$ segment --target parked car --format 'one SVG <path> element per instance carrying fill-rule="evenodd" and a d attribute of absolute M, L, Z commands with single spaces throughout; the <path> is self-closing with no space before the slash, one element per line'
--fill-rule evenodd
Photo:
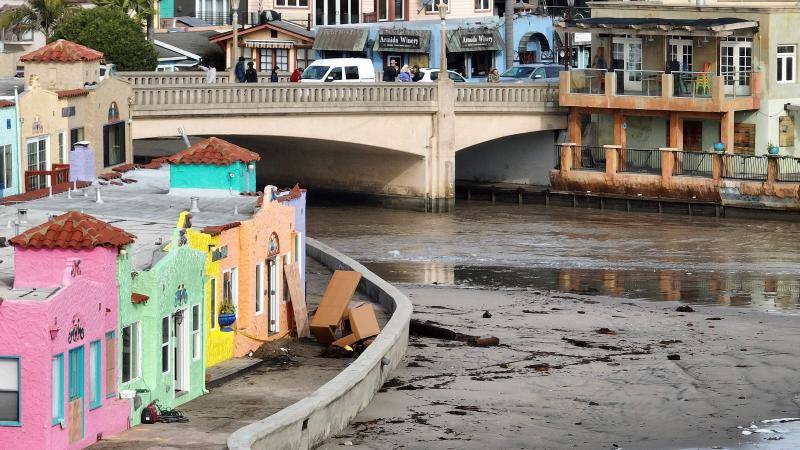
<path fill-rule="evenodd" d="M 329 59 L 322 59 L 312 62 L 303 72 L 301 78 L 301 83 L 326 82 L 375 82 L 376 78 L 375 71 L 371 60 L 364 58 L 333 58 Z"/>
<path fill-rule="evenodd" d="M 440 70 L 437 68 L 420 68 L 420 73 L 423 75 L 419 82 L 433 82 L 438 80 Z M 448 75 L 450 79 L 454 82 L 466 82 L 465 78 L 457 72 L 448 70 Z"/>
<path fill-rule="evenodd" d="M 108 77 L 112 76 L 117 72 L 115 64 L 108 64 L 100 66 L 99 81 L 103 81 L 106 77 Z"/>
<path fill-rule="evenodd" d="M 523 64 L 512 66 L 500 75 L 500 82 L 509 83 L 558 83 L 560 71 L 564 70 L 564 66 L 557 64 Z"/>

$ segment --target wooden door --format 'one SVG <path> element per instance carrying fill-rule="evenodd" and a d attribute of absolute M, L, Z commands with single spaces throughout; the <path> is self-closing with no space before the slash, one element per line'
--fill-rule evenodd
<path fill-rule="evenodd" d="M 84 352 L 82 346 L 69 351 L 69 385 L 68 426 L 69 443 L 74 443 L 81 440 L 84 434 L 84 362 Z"/>
<path fill-rule="evenodd" d="M 688 151 L 698 152 L 702 151 L 702 122 L 698 121 L 683 121 L 683 150 Z"/>

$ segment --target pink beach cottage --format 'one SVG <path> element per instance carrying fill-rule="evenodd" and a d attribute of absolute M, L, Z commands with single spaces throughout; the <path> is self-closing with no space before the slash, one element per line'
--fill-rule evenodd
<path fill-rule="evenodd" d="M 127 252 L 135 237 L 87 214 L 68 212 L 12 238 L 15 264 L 13 286 L 0 287 L 0 449 L 20 448 L 35 449 L 77 449 L 87 447 L 98 440 L 128 429 L 130 421 L 130 401 L 118 398 L 117 368 L 118 324 L 118 289 L 116 277 L 116 259 Z"/>

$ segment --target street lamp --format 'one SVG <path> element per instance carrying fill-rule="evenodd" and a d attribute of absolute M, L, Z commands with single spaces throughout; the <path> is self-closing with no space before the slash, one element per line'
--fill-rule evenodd
<path fill-rule="evenodd" d="M 238 12 L 240 0 L 232 0 L 231 5 L 233 10 L 232 23 L 233 32 L 232 37 L 232 47 L 230 69 L 230 82 L 236 82 L 236 66 L 238 63 Z"/>
<path fill-rule="evenodd" d="M 444 0 L 439 0 L 438 6 L 438 10 L 440 18 L 440 38 L 441 42 L 440 61 L 440 67 L 439 82 L 444 83 L 449 80 L 449 76 L 447 70 L 446 47 L 446 30 L 445 19 L 448 7 Z"/>

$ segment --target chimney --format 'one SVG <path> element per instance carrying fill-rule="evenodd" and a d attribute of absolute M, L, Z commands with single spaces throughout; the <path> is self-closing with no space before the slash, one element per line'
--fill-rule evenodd
<path fill-rule="evenodd" d="M 189 211 L 192 213 L 198 213 L 200 212 L 198 204 L 199 202 L 199 197 L 193 196 L 191 197 L 190 198 L 191 202 Z"/>
<path fill-rule="evenodd" d="M 264 203 L 269 203 L 275 201 L 277 197 L 277 187 L 273 185 L 267 185 L 264 190 Z"/>

